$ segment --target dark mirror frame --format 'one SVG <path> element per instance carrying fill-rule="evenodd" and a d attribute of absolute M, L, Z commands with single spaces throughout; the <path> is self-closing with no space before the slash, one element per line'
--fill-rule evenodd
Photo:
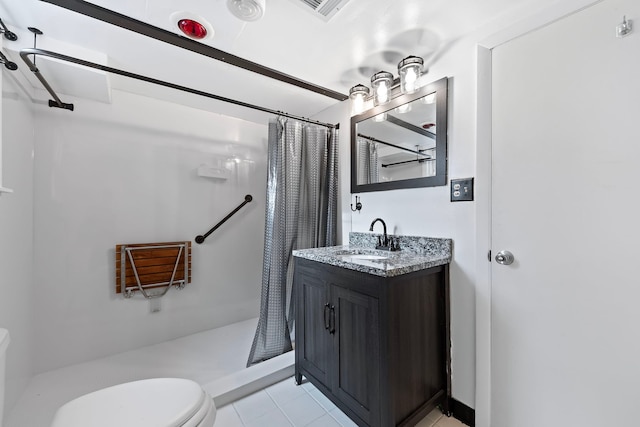
<path fill-rule="evenodd" d="M 447 140 L 448 78 L 446 77 L 421 87 L 416 93 L 398 95 L 386 104 L 375 107 L 351 118 L 351 193 L 379 191 L 422 187 L 443 186 L 447 184 Z M 426 177 L 357 185 L 357 178 L 356 125 L 360 122 L 382 113 L 392 110 L 407 103 L 428 95 L 436 92 L 436 176 Z"/>

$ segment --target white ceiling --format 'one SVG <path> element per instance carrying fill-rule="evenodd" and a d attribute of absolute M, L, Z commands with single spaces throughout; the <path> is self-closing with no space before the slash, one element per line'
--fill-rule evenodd
<path fill-rule="evenodd" d="M 427 65 L 446 55 L 448 46 L 454 41 L 503 14 L 507 14 L 531 0 L 350 0 L 328 23 L 317 17 L 297 0 L 266 0 L 266 15 L 257 22 L 242 22 L 227 10 L 225 0 L 93 0 L 96 4 L 164 29 L 179 33 L 171 17 L 174 12 L 185 12 L 203 17 L 214 27 L 215 35 L 206 44 L 306 81 L 346 94 L 350 87 L 358 83 L 368 84 L 371 74 L 382 69 L 396 73 L 397 61 L 410 54 L 424 57 Z M 90 60 L 91 51 L 99 52 L 111 66 L 245 102 L 308 117 L 339 101 L 258 75 L 37 0 L 0 0 L 0 18 L 22 37 L 16 42 L 4 41 L 4 49 L 25 73 L 28 69 L 15 52 L 32 45 L 33 40 L 26 27 L 36 27 L 43 31 L 38 46 Z M 112 87 L 217 111 L 218 103 L 124 78 L 110 77 Z M 75 80 L 76 92 L 68 91 L 78 97 L 77 72 L 65 76 L 64 67 L 51 67 L 52 76 L 44 75 L 65 87 L 64 79 Z M 243 107 L 230 108 L 222 110 L 243 118 L 258 119 Z"/>

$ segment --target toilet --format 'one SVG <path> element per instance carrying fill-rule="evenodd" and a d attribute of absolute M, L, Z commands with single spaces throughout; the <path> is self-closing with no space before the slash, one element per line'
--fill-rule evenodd
<path fill-rule="evenodd" d="M 72 400 L 59 408 L 54 417 L 51 427 L 187 427 L 212 427 L 216 417 L 216 409 L 210 395 L 198 384 L 192 380 L 173 378 L 155 378 L 121 384 L 96 391 Z"/>
<path fill-rule="evenodd" d="M 5 380 L 5 375 L 6 353 L 10 340 L 8 330 L 0 328 L 0 427 L 2 427 L 3 423 L 4 394 Z"/>

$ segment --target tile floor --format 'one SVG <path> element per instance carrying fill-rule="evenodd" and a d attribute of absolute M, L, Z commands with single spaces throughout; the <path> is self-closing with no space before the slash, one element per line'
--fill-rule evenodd
<path fill-rule="evenodd" d="M 244 369 L 246 355 L 238 356 L 238 348 L 249 349 L 253 338 L 257 318 L 235 324 L 92 361 L 66 367 L 36 375 L 4 421 L 4 427 L 48 427 L 56 410 L 63 404 L 86 393 L 116 384 L 140 379 L 158 377 L 174 377 L 191 379 L 206 387 L 217 379 Z M 272 426 L 283 427 L 333 427 L 356 426 L 309 382 L 297 387 L 291 377 L 218 409 L 216 427 L 268 427 Z M 418 427 L 464 427 L 456 419 L 444 417 L 437 409 L 419 423 Z"/>
<path fill-rule="evenodd" d="M 353 422 L 318 390 L 310 383 L 305 381 L 301 386 L 297 386 L 292 377 L 218 409 L 215 426 L 229 427 L 356 427 Z M 436 409 L 416 425 L 420 427 L 464 427 L 464 424 L 453 418 L 448 418 Z"/>
<path fill-rule="evenodd" d="M 57 408 L 69 401 L 87 393 L 120 383 L 154 377 L 171 377 L 191 379 L 204 386 L 212 381 L 245 369 L 246 359 L 253 340 L 257 323 L 257 318 L 244 321 L 126 352 L 42 373 L 34 376 L 19 400 L 5 416 L 4 427 L 45 427 L 50 425 Z"/>

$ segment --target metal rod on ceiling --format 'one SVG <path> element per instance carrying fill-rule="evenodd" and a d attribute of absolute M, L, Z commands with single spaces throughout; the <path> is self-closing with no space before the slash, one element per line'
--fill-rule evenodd
<path fill-rule="evenodd" d="M 0 20 L 0 34 L 4 34 L 5 38 L 11 41 L 17 41 L 18 37 L 15 33 L 11 32 L 1 19 Z"/>
<path fill-rule="evenodd" d="M 2 64 L 8 69 L 12 71 L 14 71 L 18 69 L 18 67 L 16 63 L 11 61 L 1 52 L 0 53 L 0 64 Z"/>
<path fill-rule="evenodd" d="M 330 128 L 338 128 L 338 125 L 326 123 L 255 105 L 198 90 L 153 78 L 91 62 L 62 54 L 46 50 L 34 48 L 28 48 L 20 50 L 20 56 L 23 60 L 49 93 L 55 99 L 49 101 L 49 106 L 72 110 L 74 109 L 73 104 L 63 103 L 36 66 L 28 57 L 28 55 L 41 55 L 103 71 L 135 79 L 189 93 L 209 98 L 276 115 L 280 115 L 297 120 L 323 126 Z"/>
<path fill-rule="evenodd" d="M 347 95 L 305 81 L 215 48 L 158 27 L 146 23 L 116 12 L 82 0 L 40 0 L 60 7 L 128 30 L 211 58 L 228 64 L 323 95 L 341 101 L 348 99 Z"/>

